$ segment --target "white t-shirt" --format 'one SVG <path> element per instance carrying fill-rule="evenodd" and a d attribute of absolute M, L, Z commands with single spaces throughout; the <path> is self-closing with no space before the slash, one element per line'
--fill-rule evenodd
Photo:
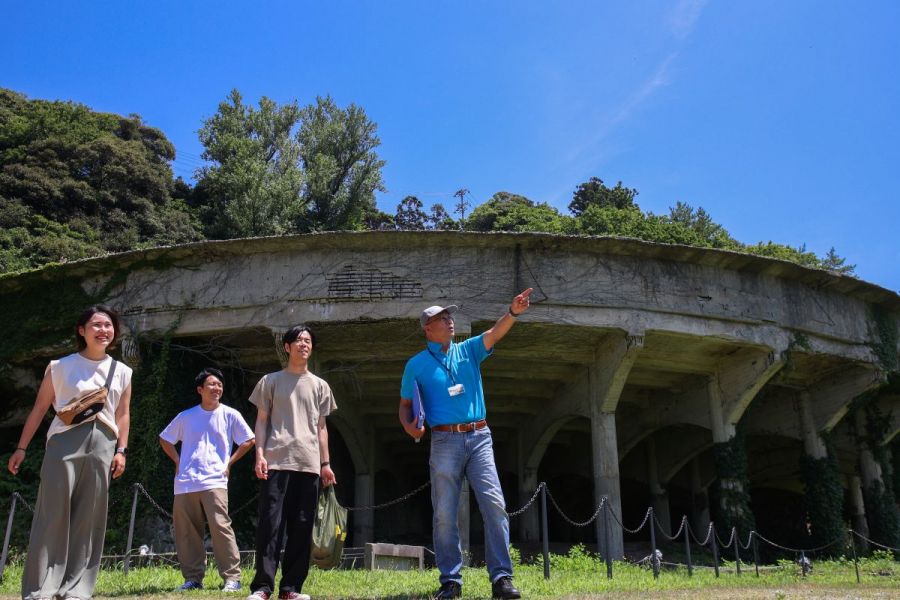
<path fill-rule="evenodd" d="M 241 444 L 254 438 L 254 433 L 238 411 L 222 403 L 214 411 L 207 411 L 199 405 L 179 413 L 160 434 L 161 439 L 173 444 L 181 442 L 180 460 L 174 482 L 174 491 L 175 495 L 226 487 L 228 482 L 225 473 L 231 454 L 233 444 Z"/>
<path fill-rule="evenodd" d="M 53 406 L 57 412 L 63 408 L 73 399 L 81 397 L 102 388 L 105 384 L 113 359 L 109 355 L 100 361 L 87 359 L 78 353 L 74 353 L 57 360 L 52 360 L 46 369 L 50 374 L 55 396 Z M 114 435 L 118 436 L 115 414 L 122 393 L 131 383 L 132 369 L 120 361 L 118 361 L 104 407 L 96 419 L 111 429 Z M 67 425 L 55 416 L 48 431 L 47 438 L 77 426 L 77 424 Z"/>

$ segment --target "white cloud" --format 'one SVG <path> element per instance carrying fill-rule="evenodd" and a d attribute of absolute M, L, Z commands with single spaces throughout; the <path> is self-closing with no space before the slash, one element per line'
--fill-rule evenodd
<path fill-rule="evenodd" d="M 680 0 L 672 12 L 669 18 L 669 24 L 672 34 L 679 39 L 685 39 L 692 33 L 697 22 L 708 0 Z"/>

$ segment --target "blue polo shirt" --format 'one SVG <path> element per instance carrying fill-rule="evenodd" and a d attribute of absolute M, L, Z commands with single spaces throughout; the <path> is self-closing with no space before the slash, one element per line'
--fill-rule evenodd
<path fill-rule="evenodd" d="M 406 363 L 401 384 L 401 398 L 413 399 L 413 382 L 419 383 L 425 416 L 429 426 L 468 423 L 484 419 L 486 412 L 480 367 L 480 363 L 493 353 L 485 349 L 481 334 L 460 343 L 451 343 L 446 354 L 442 352 L 441 344 L 427 341 L 427 348 L 414 356 Z M 462 384 L 465 389 L 464 393 L 451 397 L 447 389 L 454 384 Z"/>

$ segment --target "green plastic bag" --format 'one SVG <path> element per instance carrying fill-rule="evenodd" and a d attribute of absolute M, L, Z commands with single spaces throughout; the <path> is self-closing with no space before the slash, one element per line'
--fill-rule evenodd
<path fill-rule="evenodd" d="M 319 496 L 317 510 L 313 530 L 310 560 L 311 564 L 323 569 L 335 568 L 340 565 L 344 544 L 347 534 L 347 510 L 338 503 L 335 492 L 335 486 L 331 485 L 323 490 Z"/>

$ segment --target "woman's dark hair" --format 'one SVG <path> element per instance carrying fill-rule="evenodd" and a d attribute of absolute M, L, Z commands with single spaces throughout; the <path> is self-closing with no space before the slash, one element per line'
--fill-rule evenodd
<path fill-rule="evenodd" d="M 121 332 L 121 326 L 119 317 L 117 313 L 107 305 L 97 304 L 89 307 L 83 311 L 76 322 L 75 331 L 76 344 L 79 351 L 84 350 L 87 346 L 85 339 L 79 332 L 80 328 L 85 327 L 92 317 L 98 313 L 103 313 L 109 317 L 114 327 L 114 334 L 113 339 L 109 346 L 111 346 L 116 342 Z"/>
<path fill-rule="evenodd" d="M 224 386 L 224 377 L 222 372 L 218 369 L 211 367 L 206 367 L 197 375 L 195 379 L 195 383 L 196 387 L 203 387 L 207 378 L 210 376 L 216 377 Z"/>
<path fill-rule="evenodd" d="M 291 344 L 298 339 L 303 332 L 307 332 L 311 339 L 312 347 L 315 347 L 316 343 L 315 333 L 306 325 L 296 325 L 283 334 L 282 340 L 283 344 Z"/>

